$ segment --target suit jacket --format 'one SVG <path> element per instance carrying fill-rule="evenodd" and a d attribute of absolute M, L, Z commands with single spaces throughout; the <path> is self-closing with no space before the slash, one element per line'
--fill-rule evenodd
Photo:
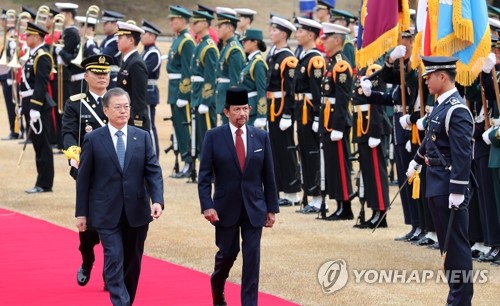
<path fill-rule="evenodd" d="M 229 125 L 229 123 L 207 131 L 204 141 L 199 173 L 198 191 L 202 211 L 213 208 L 218 212 L 219 221 L 214 225 L 226 227 L 234 226 L 238 222 L 243 205 L 253 226 L 260 227 L 265 225 L 268 212 L 279 213 L 279 207 L 277 201 L 277 194 L 271 148 L 267 132 L 247 125 L 247 153 L 243 173 L 240 168 L 235 146 Z M 212 199 L 212 176 L 215 176 L 215 191 Z"/>
<path fill-rule="evenodd" d="M 150 203 L 150 198 L 155 203 L 163 204 L 163 185 L 162 172 L 153 149 L 150 135 L 146 132 L 128 125 L 127 142 L 124 169 L 121 169 L 108 126 L 107 125 L 86 135 L 81 152 L 79 169 L 77 181 L 77 189 L 76 216 L 88 216 L 92 221 L 92 225 L 97 228 L 112 228 L 118 225 L 124 209 L 129 226 L 139 227 L 152 221 Z"/>
<path fill-rule="evenodd" d="M 129 124 L 130 125 L 140 128 L 146 131 L 150 131 L 150 121 L 148 109 L 147 94 L 147 90 L 148 70 L 143 60 L 138 52 L 134 51 L 122 65 L 118 75 L 117 86 L 125 90 L 129 94 L 131 103 L 131 114 Z"/>

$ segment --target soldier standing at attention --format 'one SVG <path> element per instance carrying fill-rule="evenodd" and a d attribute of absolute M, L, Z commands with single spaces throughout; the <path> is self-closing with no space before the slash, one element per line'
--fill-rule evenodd
<path fill-rule="evenodd" d="M 156 107 L 159 103 L 160 97 L 158 86 L 158 80 L 160 75 L 161 59 L 161 53 L 159 49 L 156 45 L 157 36 L 162 33 L 156 25 L 146 20 L 142 20 L 142 28 L 145 32 L 141 34 L 141 42 L 144 48 L 141 54 L 141 57 L 145 63 L 148 71 L 147 94 L 147 100 L 149 111 L 149 115 L 151 122 L 151 126 L 153 145 L 158 159 L 159 157 L 159 151 L 158 136 L 155 121 Z"/>
<path fill-rule="evenodd" d="M 420 170 L 420 165 L 427 164 L 426 189 L 426 196 L 438 238 L 440 250 L 447 252 L 444 263 L 445 273 L 448 273 L 449 293 L 446 301 L 447 305 L 458 305 L 465 306 L 470 305 L 473 294 L 473 281 L 467 277 L 472 270 L 472 258 L 468 232 L 468 205 L 470 197 L 470 184 L 472 149 L 473 121 L 472 115 L 455 87 L 456 65 L 457 59 L 450 57 L 422 57 L 425 68 L 424 76 L 429 90 L 429 94 L 437 96 L 436 105 L 429 117 L 426 136 L 414 158 L 410 163 L 407 172 L 408 177 L 413 176 L 414 172 Z M 449 228 L 450 214 L 455 215 Z M 444 250 L 446 237 L 448 240 L 447 249 Z"/>
<path fill-rule="evenodd" d="M 217 79 L 216 96 L 216 111 L 221 117 L 222 123 L 227 123 L 227 117 L 223 114 L 225 104 L 226 92 L 228 88 L 236 86 L 240 78 L 240 74 L 245 62 L 246 56 L 240 43 L 235 35 L 235 30 L 239 19 L 235 16 L 237 14 L 233 11 L 234 15 L 220 12 L 228 12 L 227 8 L 221 8 L 216 8 L 217 12 L 218 34 L 220 40 L 225 44 L 221 50 L 219 61 L 216 74 Z"/>
<path fill-rule="evenodd" d="M 241 42 L 242 38 L 246 36 L 246 32 L 252 25 L 254 18 L 254 17 L 257 13 L 256 11 L 246 8 L 235 8 L 234 10 L 237 14 L 239 17 L 239 22 L 237 23 L 237 27 L 236 34 Z"/>
<path fill-rule="evenodd" d="M 194 40 L 190 34 L 188 28 L 189 20 L 192 16 L 192 13 L 182 6 L 170 6 L 169 22 L 176 36 L 172 44 L 168 54 L 167 72 L 169 81 L 168 86 L 168 98 L 167 102 L 171 106 L 172 120 L 175 133 L 181 158 L 185 163 L 184 168 L 179 172 L 170 176 L 173 178 L 185 178 L 190 177 L 192 169 L 191 142 L 190 137 L 189 123 L 191 120 L 189 100 L 190 102 L 191 82 L 190 78 L 191 76 L 190 66 L 195 46 Z"/>
<path fill-rule="evenodd" d="M 196 46 L 191 63 L 191 106 L 196 115 L 196 141 L 198 154 L 201 154 L 204 137 L 206 132 L 211 128 L 216 126 L 217 119 L 215 109 L 215 89 L 216 83 L 215 72 L 219 58 L 219 51 L 216 43 L 209 34 L 210 24 L 213 19 L 213 15 L 206 11 L 198 11 L 194 10 L 192 19 L 193 23 L 192 29 L 195 35 L 199 37 L 199 44 Z"/>
<path fill-rule="evenodd" d="M 295 102 L 292 87 L 292 81 L 295 74 L 295 68 L 298 61 L 294 54 L 288 45 L 288 41 L 293 31 L 296 31 L 296 27 L 289 21 L 283 18 L 276 16 L 272 16 L 269 37 L 273 45 L 274 50 L 267 60 L 267 63 L 269 68 L 267 78 L 267 117 L 268 129 L 272 150 L 277 188 L 278 192 L 283 192 L 283 197 L 278 200 L 279 206 L 292 206 L 299 203 L 299 198 L 298 193 L 301 189 L 301 180 L 295 141 L 294 136 L 293 117 L 294 106 Z"/>
<path fill-rule="evenodd" d="M 319 177 L 320 169 L 319 138 L 318 130 L 319 126 L 319 117 L 321 102 L 321 85 L 323 76 L 326 66 L 323 56 L 316 48 L 315 42 L 322 27 L 321 24 L 311 19 L 297 17 L 298 27 L 296 34 L 299 45 L 303 47 L 303 51 L 300 55 L 293 80 L 295 97 L 296 102 L 294 114 L 297 125 L 297 130 L 298 142 L 301 160 L 303 182 L 302 182 L 304 193 L 308 196 L 314 197 L 309 204 L 297 212 L 303 213 L 319 213 L 322 200 L 320 193 Z"/>
<path fill-rule="evenodd" d="M 102 15 L 101 22 L 103 22 L 103 31 L 106 36 L 104 40 L 101 42 L 100 47 L 99 54 L 108 55 L 113 58 L 113 63 L 111 66 L 110 82 L 108 86 L 108 90 L 112 88 L 116 87 L 117 77 L 120 67 L 122 54 L 118 49 L 117 40 L 117 36 L 114 35 L 118 32 L 117 22 L 124 19 L 124 15 L 118 12 L 108 10 L 104 10 Z"/>

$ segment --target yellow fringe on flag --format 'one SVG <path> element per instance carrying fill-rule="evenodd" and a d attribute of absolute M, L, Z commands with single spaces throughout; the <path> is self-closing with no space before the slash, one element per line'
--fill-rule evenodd
<path fill-rule="evenodd" d="M 435 49 L 437 41 L 437 34 L 436 34 L 438 26 L 439 1 L 440 0 L 428 0 L 428 9 L 427 7 L 428 13 L 429 22 L 430 42 L 430 48 L 431 54 L 435 55 Z"/>
<path fill-rule="evenodd" d="M 472 20 L 463 18 L 462 15 L 463 8 L 462 5 L 462 1 L 453 1 L 453 9 L 452 13 L 453 17 L 453 26 L 454 34 L 458 39 L 462 40 L 467 41 L 470 46 L 474 41 L 474 32 Z M 469 10 L 470 12 L 470 7 Z"/>
<path fill-rule="evenodd" d="M 472 84 L 482 70 L 486 58 L 491 50 L 491 35 L 489 26 L 488 26 L 480 43 L 477 45 L 474 53 L 470 60 L 468 65 L 466 65 L 460 61 L 457 64 L 457 72 L 456 81 L 460 84 L 464 86 L 468 86 Z"/>
<path fill-rule="evenodd" d="M 413 47 L 412 51 L 411 60 L 411 68 L 412 70 L 417 69 L 422 62 L 420 55 L 421 51 L 422 52 L 421 48 L 422 44 L 423 33 L 422 32 L 418 32 L 415 37 L 413 45 L 418 47 Z"/>
<path fill-rule="evenodd" d="M 409 30 L 410 26 L 410 16 L 409 5 L 409 1 L 401 1 L 402 9 L 402 10 L 399 14 L 398 20 L 400 32 L 406 31 Z"/>
<path fill-rule="evenodd" d="M 356 65 L 358 69 L 363 68 L 373 63 L 377 60 L 389 50 L 396 47 L 398 42 L 399 29 L 399 25 L 396 25 L 395 27 L 381 35 L 377 40 L 366 46 L 358 50 L 357 51 L 355 56 L 356 60 Z"/>

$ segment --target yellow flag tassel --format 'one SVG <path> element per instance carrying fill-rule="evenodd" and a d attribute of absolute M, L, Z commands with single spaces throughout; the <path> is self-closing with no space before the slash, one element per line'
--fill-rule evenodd
<path fill-rule="evenodd" d="M 419 199 L 420 197 L 420 179 L 418 171 L 415 171 L 412 177 L 408 180 L 408 184 L 410 185 L 413 184 L 412 193 L 412 199 Z"/>
<path fill-rule="evenodd" d="M 419 132 L 417 127 L 416 124 L 414 124 L 412 125 L 411 134 L 412 134 L 411 143 L 416 145 L 420 145 L 421 143 L 420 137 L 419 136 Z"/>

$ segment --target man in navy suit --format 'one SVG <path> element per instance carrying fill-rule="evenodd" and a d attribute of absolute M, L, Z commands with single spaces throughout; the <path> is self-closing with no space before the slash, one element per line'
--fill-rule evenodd
<path fill-rule="evenodd" d="M 270 142 L 267 132 L 246 124 L 251 108 L 248 104 L 247 90 L 240 88 L 231 88 L 227 91 L 224 113 L 229 123 L 208 131 L 205 136 L 200 164 L 198 190 L 203 216 L 215 226 L 216 244 L 219 250 L 216 254 L 214 271 L 211 277 L 212 296 L 214 305 L 226 305 L 224 294 L 224 286 L 230 270 L 240 250 L 239 234 L 241 229 L 243 259 L 241 305 L 258 305 L 258 291 L 260 256 L 260 243 L 263 226 L 272 227 L 275 221 L 275 215 L 279 210 Z M 215 191 L 212 199 L 212 179 L 215 178 Z"/>
<path fill-rule="evenodd" d="M 103 110 L 109 121 L 107 125 L 97 129 L 85 137 L 81 153 L 77 180 L 76 225 L 79 231 L 87 231 L 87 218 L 92 219 L 92 225 L 98 232 L 104 249 L 105 267 L 105 276 L 111 299 L 113 305 L 133 305 L 139 278 L 143 251 L 149 225 L 152 220 L 161 216 L 163 208 L 163 185 L 162 172 L 153 149 L 150 136 L 146 131 L 127 125 L 130 115 L 130 97 L 122 88 L 113 88 L 104 95 Z"/>

